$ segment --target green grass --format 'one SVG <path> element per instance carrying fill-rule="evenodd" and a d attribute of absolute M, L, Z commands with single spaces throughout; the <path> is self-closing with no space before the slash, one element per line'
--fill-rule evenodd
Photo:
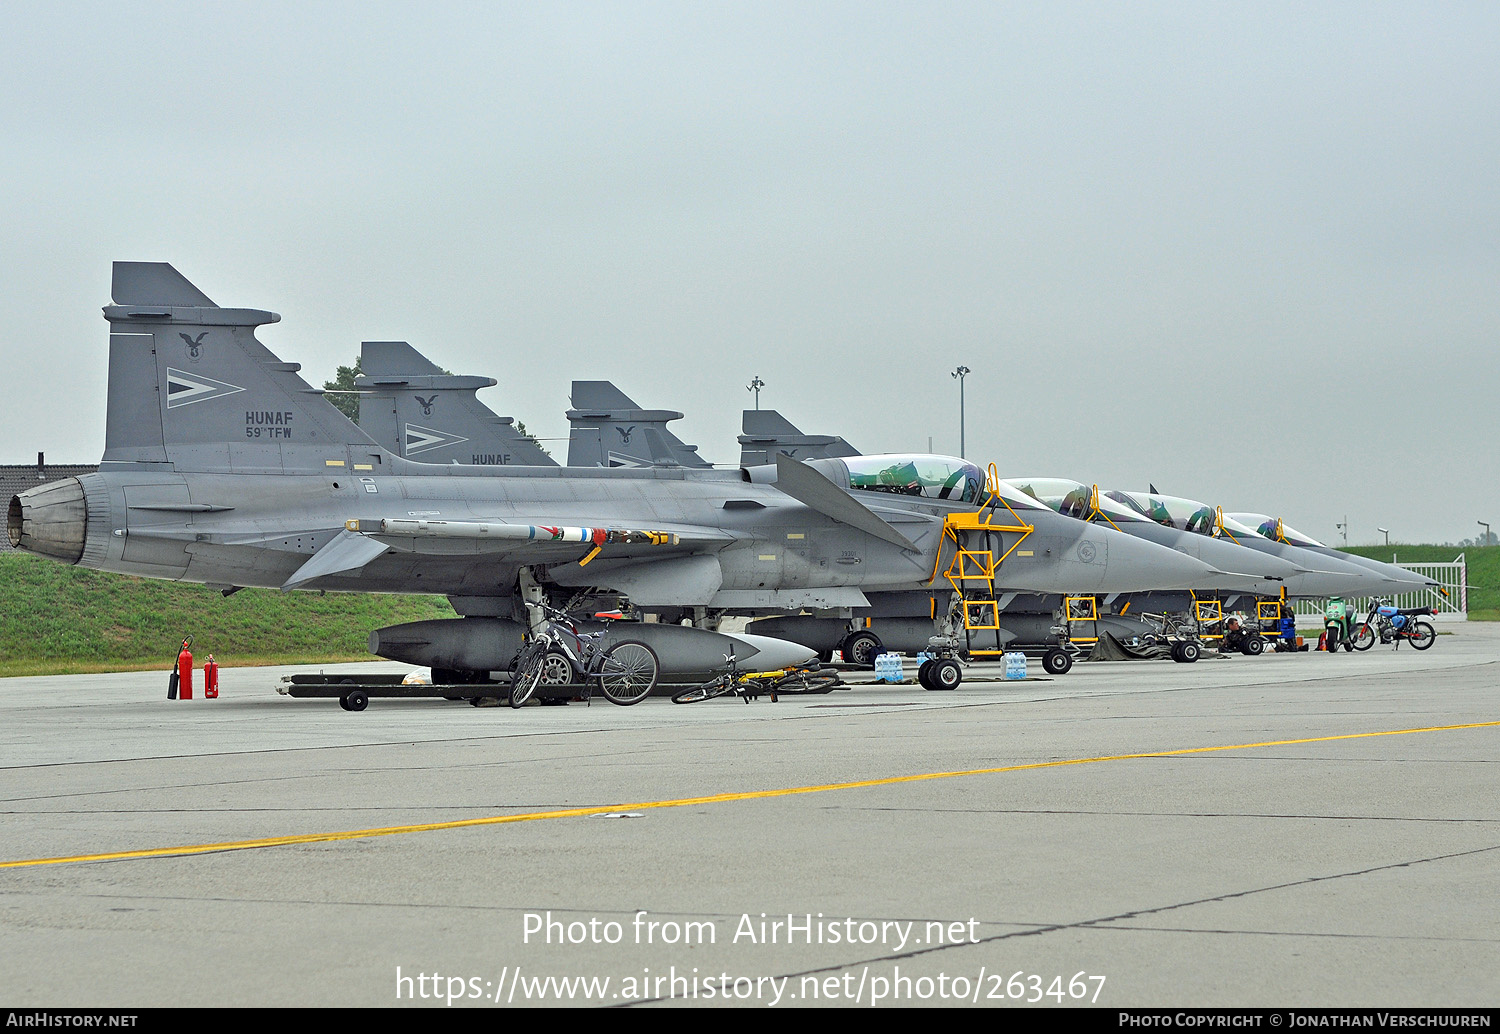
<path fill-rule="evenodd" d="M 370 659 L 366 644 L 371 629 L 400 622 L 455 616 L 442 597 L 298 592 L 284 594 L 275 590 L 245 589 L 227 598 L 204 586 L 149 580 L 85 570 L 22 553 L 0 553 L 0 676 L 169 667 L 184 636 L 193 634 L 195 660 L 212 653 L 222 665 L 323 662 Z"/>
<path fill-rule="evenodd" d="M 1467 565 L 1469 620 L 1500 620 L 1500 546 L 1464 547 L 1401 544 L 1394 543 L 1388 546 L 1345 547 L 1346 552 L 1385 562 L 1391 562 L 1393 554 L 1400 563 L 1451 562 L 1461 553 Z"/>

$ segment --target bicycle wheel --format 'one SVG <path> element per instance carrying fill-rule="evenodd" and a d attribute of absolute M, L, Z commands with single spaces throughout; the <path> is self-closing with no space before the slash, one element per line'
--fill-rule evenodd
<path fill-rule="evenodd" d="M 774 681 L 771 686 L 771 691 L 775 694 L 799 695 L 803 694 L 814 695 L 827 694 L 842 682 L 839 676 L 836 672 L 793 671 Z"/>
<path fill-rule="evenodd" d="M 732 692 L 735 684 L 726 675 L 716 679 L 679 692 L 672 697 L 672 702 L 681 704 L 697 702 L 722 696 Z"/>
<path fill-rule="evenodd" d="M 1373 627 L 1367 623 L 1362 623 L 1357 630 L 1353 642 L 1353 649 L 1359 651 L 1367 650 L 1372 647 L 1378 637 Z"/>
<path fill-rule="evenodd" d="M 529 700 L 542 680 L 545 671 L 546 645 L 538 644 L 526 647 L 518 659 L 516 669 L 512 679 L 509 702 L 512 708 L 520 708 Z"/>
<path fill-rule="evenodd" d="M 1413 648 L 1419 650 L 1424 650 L 1430 647 L 1435 642 L 1435 629 L 1430 623 L 1423 621 L 1417 621 L 1413 623 L 1408 639 Z"/>
<path fill-rule="evenodd" d="M 625 641 L 615 645 L 608 650 L 595 673 L 599 680 L 603 694 L 610 702 L 624 706 L 635 704 L 646 697 L 656 685 L 659 673 L 659 663 L 653 650 L 645 644 L 637 641 Z"/>

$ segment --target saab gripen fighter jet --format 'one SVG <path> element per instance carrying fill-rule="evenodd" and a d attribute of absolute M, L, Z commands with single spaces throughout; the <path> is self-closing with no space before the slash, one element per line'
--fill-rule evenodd
<path fill-rule="evenodd" d="M 1321 598 L 1343 595 L 1362 595 L 1379 590 L 1379 580 L 1368 570 L 1336 553 L 1319 554 L 1285 542 L 1271 541 L 1224 513 L 1222 509 L 1193 500 L 1151 492 L 1111 491 L 1103 494 L 1108 498 L 1159 524 L 1204 536 L 1221 537 L 1241 547 L 1288 561 L 1296 566 L 1298 572 L 1286 579 L 1287 596 L 1306 598 Z"/>
<path fill-rule="evenodd" d="M 1279 598 L 1289 579 L 1299 574 L 1299 569 L 1291 562 L 1239 546 L 1232 539 L 1192 532 L 1155 521 L 1101 492 L 1098 488 L 1065 478 L 1007 478 L 1007 482 L 1058 512 L 1078 519 L 1105 523 L 1122 531 L 1191 555 L 1209 564 L 1222 574 L 1213 583 L 1195 587 L 1204 591 Z M 1163 590 L 1185 588 L 1162 585 Z"/>
<path fill-rule="evenodd" d="M 673 468 L 577 468 L 425 464 L 395 456 L 368 437 L 256 338 L 254 328 L 280 319 L 269 311 L 220 307 L 167 263 L 119 262 L 113 274 L 105 448 L 99 472 L 44 485 L 11 498 L 6 525 L 11 543 L 21 549 L 94 569 L 212 586 L 444 594 L 463 617 L 372 639 L 376 653 L 481 677 L 506 669 L 545 603 L 563 607 L 580 593 L 603 590 L 623 597 L 637 610 L 690 607 L 729 613 L 865 607 L 869 591 L 948 596 L 939 576 L 980 526 L 988 557 L 1004 560 L 1006 583 L 1024 591 L 1049 592 L 1061 585 L 1096 591 L 1126 591 L 1192 583 L 1213 571 L 1196 560 L 1099 526 L 1063 519 L 1035 503 L 1023 527 L 992 518 L 1002 505 L 979 468 L 963 460 L 920 456 L 858 472 L 833 459 L 822 470 L 785 456 L 756 471 Z M 677 626 L 673 636 L 715 633 Z"/>
<path fill-rule="evenodd" d="M 1367 582 L 1359 588 L 1358 595 L 1392 595 L 1440 590 L 1442 585 L 1434 580 L 1397 566 L 1337 550 L 1293 529 L 1280 519 L 1261 514 L 1237 512 L 1225 515 L 1229 519 L 1254 530 L 1263 538 L 1366 569 L 1380 577 L 1380 583 Z"/>

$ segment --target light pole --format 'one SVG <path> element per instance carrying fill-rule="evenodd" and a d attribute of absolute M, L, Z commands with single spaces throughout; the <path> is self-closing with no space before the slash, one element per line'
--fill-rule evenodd
<path fill-rule="evenodd" d="M 960 458 L 966 458 L 964 387 L 964 379 L 971 371 L 968 367 L 960 365 L 949 375 L 959 380 L 960 384 L 960 430 L 961 434 L 960 445 Z"/>
<path fill-rule="evenodd" d="M 1490 529 L 1490 524 L 1482 521 L 1476 522 L 1485 529 L 1484 545 L 1490 545 L 1492 540 L 1492 535 Z"/>
<path fill-rule="evenodd" d="M 1376 529 L 1385 535 L 1385 544 L 1388 548 L 1389 544 L 1389 533 L 1388 529 L 1381 528 Z"/>
<path fill-rule="evenodd" d="M 755 394 L 755 408 L 758 412 L 759 406 L 759 395 L 760 391 L 766 384 L 756 375 L 746 389 Z"/>

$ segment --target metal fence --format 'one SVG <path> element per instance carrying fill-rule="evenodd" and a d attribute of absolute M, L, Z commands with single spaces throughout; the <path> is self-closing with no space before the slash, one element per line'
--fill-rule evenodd
<path fill-rule="evenodd" d="M 1394 565 L 1434 580 L 1442 586 L 1442 591 L 1434 589 L 1394 596 L 1391 601 L 1399 608 L 1431 607 L 1437 619 L 1467 621 L 1468 599 L 1467 568 L 1465 554 L 1461 553 L 1454 561 L 1437 563 L 1398 563 Z M 1301 600 L 1294 606 L 1297 616 L 1321 616 L 1323 612 L 1322 601 Z M 1370 597 L 1351 598 L 1350 603 L 1359 614 L 1367 613 L 1370 604 Z"/>

